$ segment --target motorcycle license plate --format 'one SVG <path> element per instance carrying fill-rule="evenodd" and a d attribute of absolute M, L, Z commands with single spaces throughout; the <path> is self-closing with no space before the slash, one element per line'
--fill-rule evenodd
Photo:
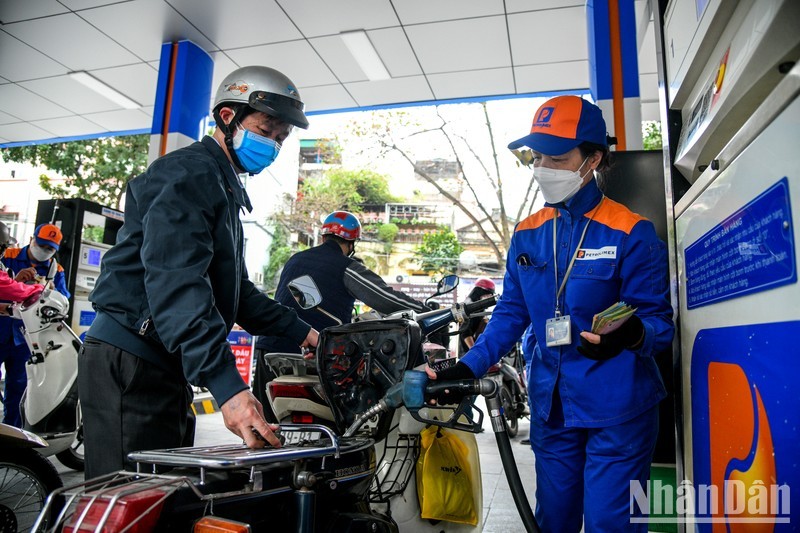
<path fill-rule="evenodd" d="M 305 443 L 315 443 L 319 441 L 321 437 L 321 432 L 317 431 L 285 431 L 280 433 L 285 439 L 283 445 L 301 445 Z"/>

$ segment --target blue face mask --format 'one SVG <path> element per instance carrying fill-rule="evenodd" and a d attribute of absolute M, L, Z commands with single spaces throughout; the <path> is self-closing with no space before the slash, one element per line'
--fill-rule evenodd
<path fill-rule="evenodd" d="M 252 174 L 258 174 L 267 167 L 271 165 L 278 155 L 281 145 L 275 141 L 271 139 L 240 128 L 233 137 L 232 144 L 235 152 L 244 170 Z"/>

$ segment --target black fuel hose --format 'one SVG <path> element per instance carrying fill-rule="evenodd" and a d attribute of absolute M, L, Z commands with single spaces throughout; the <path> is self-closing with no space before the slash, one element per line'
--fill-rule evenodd
<path fill-rule="evenodd" d="M 530 505 L 525 494 L 524 488 L 521 481 L 507 432 L 504 427 L 502 431 L 495 431 L 495 435 L 501 459 L 508 483 L 516 506 L 525 528 L 528 533 L 540 533 L 540 529 L 537 524 Z M 504 424 L 501 417 L 500 422 Z"/>

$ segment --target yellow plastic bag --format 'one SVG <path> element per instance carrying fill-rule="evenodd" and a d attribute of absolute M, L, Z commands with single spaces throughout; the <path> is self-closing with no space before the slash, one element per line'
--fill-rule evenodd
<path fill-rule="evenodd" d="M 478 520 L 473 497 L 472 479 L 468 448 L 458 437 L 448 430 L 432 426 L 421 432 L 421 449 L 416 468 L 417 491 L 423 519 L 442 520 L 473 525 L 477 525 Z"/>

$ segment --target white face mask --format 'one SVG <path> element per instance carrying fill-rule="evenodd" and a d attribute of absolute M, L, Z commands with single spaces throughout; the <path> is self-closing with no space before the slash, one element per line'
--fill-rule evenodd
<path fill-rule="evenodd" d="M 573 197 L 581 187 L 584 177 L 579 173 L 588 159 L 587 157 L 577 171 L 572 171 L 560 169 L 554 169 L 546 167 L 534 167 L 533 176 L 538 183 L 543 196 L 546 202 L 550 204 L 555 204 L 566 201 Z"/>
<path fill-rule="evenodd" d="M 44 262 L 48 260 L 54 256 L 55 252 L 54 250 L 48 250 L 43 248 L 39 246 L 34 242 L 32 242 L 29 247 L 29 252 L 33 259 L 39 262 Z"/>

